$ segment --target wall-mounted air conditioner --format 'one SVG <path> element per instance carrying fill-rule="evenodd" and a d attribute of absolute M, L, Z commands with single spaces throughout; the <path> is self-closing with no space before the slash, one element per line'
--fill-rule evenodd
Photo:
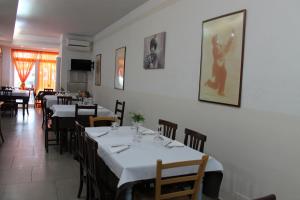
<path fill-rule="evenodd" d="M 72 50 L 77 51 L 91 51 L 91 42 L 87 41 L 75 40 L 71 39 L 67 39 L 66 44 L 67 47 Z"/>

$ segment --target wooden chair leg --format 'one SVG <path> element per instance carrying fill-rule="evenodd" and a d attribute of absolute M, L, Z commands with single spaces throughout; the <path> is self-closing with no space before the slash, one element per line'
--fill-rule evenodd
<path fill-rule="evenodd" d="M 48 131 L 46 127 L 45 134 L 45 147 L 47 154 L 48 152 Z"/>
<path fill-rule="evenodd" d="M 83 168 L 81 162 L 80 163 L 80 181 L 79 190 L 78 191 L 77 198 L 80 198 L 82 192 L 84 179 L 84 175 Z"/>

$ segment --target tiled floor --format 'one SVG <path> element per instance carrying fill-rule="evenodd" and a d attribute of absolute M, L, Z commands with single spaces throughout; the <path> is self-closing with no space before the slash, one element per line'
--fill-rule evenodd
<path fill-rule="evenodd" d="M 17 117 L 12 118 L 8 117 L 2 117 L 2 129 L 5 139 L 5 143 L 1 144 L 0 141 L 0 200 L 72 200 L 77 199 L 76 197 L 79 184 L 79 166 L 77 162 L 73 160 L 72 156 L 68 153 L 60 155 L 57 146 L 50 146 L 48 155 L 45 151 L 44 146 L 44 134 L 41 125 L 41 112 L 32 108 L 30 111 L 29 116 L 22 117 L 22 112 L 18 113 Z M 84 199 L 85 192 L 83 191 L 83 195 L 81 199 Z"/>

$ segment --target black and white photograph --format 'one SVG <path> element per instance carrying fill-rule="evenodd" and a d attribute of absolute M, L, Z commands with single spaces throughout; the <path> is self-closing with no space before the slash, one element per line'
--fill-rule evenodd
<path fill-rule="evenodd" d="M 162 33 L 155 34 L 144 39 L 144 69 L 163 69 L 165 65 L 165 46 L 166 36 L 166 32 L 160 32 Z"/>

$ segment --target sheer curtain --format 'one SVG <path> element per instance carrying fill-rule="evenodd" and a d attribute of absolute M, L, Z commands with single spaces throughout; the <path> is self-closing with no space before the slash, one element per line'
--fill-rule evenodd
<path fill-rule="evenodd" d="M 50 88 L 55 89 L 56 69 L 56 58 L 59 54 L 55 52 L 29 51 L 31 50 L 19 50 L 13 49 L 12 52 L 12 61 L 18 73 L 18 75 L 21 81 L 21 89 L 25 89 L 25 82 L 28 77 L 28 76 L 34 65 L 35 64 L 37 64 L 37 73 L 38 73 L 37 77 L 36 86 L 35 85 L 36 91 L 44 90 L 42 89 L 46 88 Z"/>
<path fill-rule="evenodd" d="M 23 50 L 14 50 L 13 48 L 12 53 L 12 61 L 16 69 L 21 82 L 20 88 L 23 89 L 25 89 L 25 82 L 27 79 L 29 75 L 31 70 L 37 59 L 38 54 L 37 53 L 33 51 Z"/>
<path fill-rule="evenodd" d="M 58 54 L 57 53 L 45 52 L 41 52 L 39 58 L 40 56 L 39 61 L 37 69 L 38 73 L 38 77 L 36 89 L 38 91 L 42 90 L 45 88 L 50 88 L 55 89 L 56 75 L 56 58 Z"/>

